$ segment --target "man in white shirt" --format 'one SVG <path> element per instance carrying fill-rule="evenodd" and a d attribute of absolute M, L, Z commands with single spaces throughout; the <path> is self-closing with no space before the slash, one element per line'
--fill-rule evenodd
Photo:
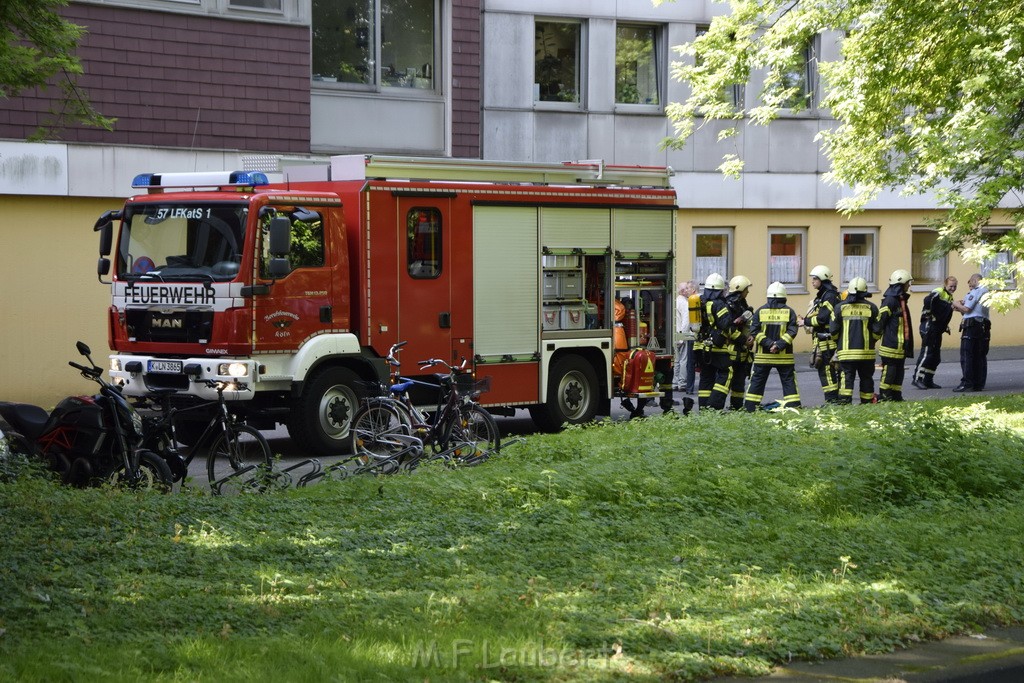
<path fill-rule="evenodd" d="M 692 280 L 679 283 L 676 301 L 676 343 L 673 384 L 675 390 L 689 394 L 693 393 L 694 375 L 695 377 L 693 347 L 696 335 L 690 324 L 689 297 L 697 292 L 696 283 Z"/>

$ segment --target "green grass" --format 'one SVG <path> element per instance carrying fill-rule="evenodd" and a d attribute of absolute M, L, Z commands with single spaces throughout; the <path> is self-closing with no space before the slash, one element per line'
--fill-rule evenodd
<path fill-rule="evenodd" d="M 1008 396 L 975 407 L 960 399 L 781 414 L 669 416 L 529 438 L 481 467 L 452 471 L 434 466 L 411 476 L 365 477 L 263 496 L 147 495 L 104 490 L 69 490 L 27 475 L 0 485 L 0 678 L 33 680 L 487 680 L 530 681 L 692 680 L 723 674 L 764 674 L 777 662 L 883 651 L 919 640 L 1024 620 L 1024 456 L 1024 396 Z"/>

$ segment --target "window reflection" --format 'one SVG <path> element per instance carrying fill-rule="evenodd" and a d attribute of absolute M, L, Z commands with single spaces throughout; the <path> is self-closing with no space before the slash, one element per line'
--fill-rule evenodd
<path fill-rule="evenodd" d="M 375 86 L 434 89 L 435 68 L 436 0 L 312 0 L 312 80 L 321 83 L 343 83 Z"/>

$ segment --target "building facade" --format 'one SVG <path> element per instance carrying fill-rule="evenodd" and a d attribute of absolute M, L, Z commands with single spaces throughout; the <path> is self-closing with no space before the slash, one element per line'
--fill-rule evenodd
<path fill-rule="evenodd" d="M 602 159 L 610 163 L 672 166 L 678 195 L 677 278 L 701 280 L 712 272 L 750 277 L 755 303 L 774 279 L 785 283 L 798 312 L 811 300 L 806 272 L 820 262 L 832 268 L 841 287 L 853 276 L 864 276 L 875 291 L 884 290 L 891 270 L 910 268 L 920 293 L 938 286 L 947 274 L 959 276 L 963 293 L 968 276 L 1014 256 L 1003 253 L 987 264 L 965 263 L 955 254 L 936 262 L 924 257 L 936 237 L 927 222 L 941 212 L 933 198 L 884 195 L 858 216 L 843 218 L 834 209 L 844 190 L 822 181 L 828 165 L 814 137 L 836 123 L 819 106 L 821 91 L 815 64 L 839 56 L 839 36 L 821 35 L 804 49 L 804 67 L 787 76 L 803 93 L 805 109 L 785 112 L 768 126 L 739 125 L 739 135 L 720 142 L 721 123 L 702 125 L 681 150 L 661 145 L 674 132 L 665 107 L 687 97 L 686 85 L 672 79 L 673 47 L 694 39 L 725 6 L 710 0 L 678 0 L 655 6 L 648 0 L 105 0 L 74 0 L 62 12 L 87 30 L 79 51 L 85 73 L 77 81 L 103 115 L 117 118 L 113 132 L 73 125 L 53 132 L 48 144 L 25 141 L 54 118 L 54 90 L 41 90 L 0 101 L 0 202 L 5 208 L 0 237 L 20 249 L 3 251 L 1 317 L 20 331 L 0 343 L 0 381 L 14 397 L 46 403 L 74 390 L 78 381 L 65 366 L 79 337 L 104 354 L 109 290 L 97 283 L 89 260 L 97 245 L 89 228 L 103 209 L 116 208 L 131 191 L 130 179 L 140 172 L 235 169 L 276 170 L 283 158 L 291 161 L 351 152 L 529 161 Z M 994 344 L 1024 344 L 1019 310 L 994 322 Z M 726 93 L 739 106 L 753 104 L 761 87 L 758 75 Z M 740 180 L 725 179 L 717 169 L 726 153 L 741 155 L 747 164 Z M 992 225 L 993 236 L 1013 225 Z"/>

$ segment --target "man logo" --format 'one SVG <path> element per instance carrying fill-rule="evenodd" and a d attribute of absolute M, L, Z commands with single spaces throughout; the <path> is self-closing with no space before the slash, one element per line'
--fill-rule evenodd
<path fill-rule="evenodd" d="M 183 319 L 179 318 L 153 318 L 151 321 L 151 328 L 172 329 L 182 329 L 184 325 Z"/>

